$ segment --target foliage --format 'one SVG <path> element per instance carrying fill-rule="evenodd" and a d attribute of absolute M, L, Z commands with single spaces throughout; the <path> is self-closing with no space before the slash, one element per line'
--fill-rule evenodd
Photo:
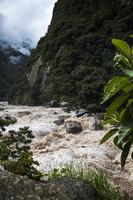
<path fill-rule="evenodd" d="M 45 174 L 44 177 L 47 180 L 53 180 L 62 177 L 71 177 L 76 178 L 87 183 L 91 184 L 98 192 L 103 200 L 113 200 L 111 199 L 120 200 L 130 200 L 130 197 L 126 194 L 121 194 L 117 186 L 116 188 L 113 184 L 109 183 L 109 175 L 103 171 L 89 170 L 77 169 L 72 165 L 65 165 L 65 166 L 59 169 L 54 169 L 50 172 Z"/>
<path fill-rule="evenodd" d="M 124 168 L 129 152 L 133 143 L 133 53 L 132 48 L 130 48 L 127 42 L 122 40 L 117 39 L 113 39 L 112 42 L 118 50 L 118 54 L 116 55 L 114 59 L 115 63 L 114 67 L 119 69 L 124 73 L 120 76 L 116 76 L 111 79 L 107 84 L 104 91 L 103 103 L 108 102 L 109 102 L 109 105 L 106 111 L 104 122 L 106 124 L 110 124 L 116 126 L 116 127 L 111 129 L 101 140 L 101 144 L 103 143 L 115 134 L 114 140 L 114 144 L 119 148 L 122 150 L 121 159 L 121 163 L 122 169 Z"/>
<path fill-rule="evenodd" d="M 0 144 L 0 160 L 3 167 L 4 165 L 5 170 L 12 172 L 19 175 L 25 175 L 32 179 L 36 180 L 40 180 L 41 176 L 42 178 L 42 173 L 37 170 L 34 166 L 37 165 L 39 165 L 39 163 L 33 160 L 33 154 L 30 150 L 30 144 L 32 141 L 32 140 L 34 137 L 32 133 L 29 129 L 28 127 L 21 128 L 17 131 L 9 131 L 7 136 L 6 133 L 4 136 L 4 130 L 5 132 L 4 126 L 8 126 L 16 122 L 16 120 L 8 117 L 9 118 L 0 118 L 0 126 L 3 132 L 3 135 L 1 131 Z"/>
<path fill-rule="evenodd" d="M 10 44 L 6 43 L 0 41 L 0 101 L 6 101 L 8 100 L 8 96 L 10 91 L 10 89 L 17 78 L 18 78 L 19 74 L 21 74 L 24 63 L 26 62 L 27 56 L 22 54 L 22 53 L 17 50 L 16 50 L 9 45 Z M 13 62 L 12 58 L 16 58 L 16 61 L 18 58 L 18 62 Z"/>
<path fill-rule="evenodd" d="M 110 44 L 111 37 L 125 37 L 127 30 L 132 31 L 132 16 L 131 11 L 133 8 L 133 4 L 124 7 L 119 1 L 112 0 L 112 1 L 107 0 L 93 1 L 84 0 L 84 3 L 80 0 L 59 0 L 55 5 L 52 21 L 45 36 L 40 39 L 36 49 L 32 52 L 25 70 L 25 76 L 17 83 L 15 88 L 13 89 L 10 101 L 15 103 L 26 104 L 32 104 L 36 105 L 38 101 L 40 104 L 44 104 L 53 100 L 60 101 L 63 99 L 73 105 L 85 107 L 86 108 L 90 103 L 100 106 L 102 90 L 105 84 L 113 75 L 115 73 L 111 67 L 113 62 L 112 58 L 114 53 L 114 50 Z M 33 88 L 30 88 L 26 79 L 26 74 L 30 73 L 34 64 L 40 56 L 42 59 L 42 64 L 38 72 L 38 77 Z M 46 70 L 48 65 L 51 67 L 44 89 L 41 89 L 41 83 L 43 79 L 44 70 Z"/>

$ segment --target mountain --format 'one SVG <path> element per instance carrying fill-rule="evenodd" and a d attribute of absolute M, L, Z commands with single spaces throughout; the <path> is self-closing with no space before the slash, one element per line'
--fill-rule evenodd
<path fill-rule="evenodd" d="M 7 42 L 3 41 L 0 41 L 0 101 L 7 101 L 8 99 L 8 95 L 11 87 L 17 78 L 18 76 L 21 72 L 25 62 L 26 62 L 27 56 L 23 54 L 19 51 L 10 46 Z"/>
<path fill-rule="evenodd" d="M 40 39 L 36 49 L 32 51 L 31 55 L 27 64 L 25 73 L 23 75 L 23 79 L 20 80 L 14 89 L 10 99 L 11 103 L 16 103 L 37 105 L 44 104 L 52 100 L 59 101 L 59 102 L 66 101 L 76 106 L 89 107 L 92 105 L 99 105 L 105 83 L 112 77 L 114 69 L 112 68 L 113 62 L 113 57 L 115 54 L 115 49 L 111 43 L 111 38 L 119 38 L 126 39 L 129 34 L 133 33 L 133 4 L 131 0 L 111 0 L 58 0 L 54 8 L 52 20 L 46 35 Z"/>

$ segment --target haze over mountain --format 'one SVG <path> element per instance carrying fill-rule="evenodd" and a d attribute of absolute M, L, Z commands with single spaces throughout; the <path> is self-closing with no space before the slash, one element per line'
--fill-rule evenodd
<path fill-rule="evenodd" d="M 11 0 L 13 1 L 7 0 L 1 0 L 0 3 L 0 60 L 0 100 L 7 100 L 10 89 L 13 83 L 17 80 L 18 76 L 21 77 L 21 73 L 23 70 L 24 64 L 27 59 L 27 55 L 30 55 L 31 49 L 35 47 L 41 36 L 45 34 L 46 32 L 52 16 L 53 8 L 55 0 L 37 0 L 39 1 L 33 0 Z"/>
<path fill-rule="evenodd" d="M 25 49 L 23 44 L 24 42 L 31 48 L 35 47 L 41 36 L 43 36 L 46 32 L 52 16 L 53 7 L 56 0 L 18 0 L 11 0 L 13 1 L 7 0 L 1 0 L 0 3 L 0 28 L 1 26 L 0 33 L 0 40 L 2 40 L 6 41 L 18 49 L 23 53 L 27 53 L 27 49 Z"/>

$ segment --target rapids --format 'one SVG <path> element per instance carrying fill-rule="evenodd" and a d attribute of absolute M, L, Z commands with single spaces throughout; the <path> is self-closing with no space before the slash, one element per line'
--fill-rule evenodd
<path fill-rule="evenodd" d="M 109 128 L 105 126 L 104 130 L 94 130 L 93 126 L 94 122 L 94 116 L 89 117 L 85 115 L 81 117 L 77 118 L 75 112 L 68 113 L 64 112 L 62 108 L 47 108 L 43 107 L 21 106 L 12 106 L 6 104 L 3 111 L 0 111 L 0 116 L 11 116 L 17 118 L 17 123 L 8 127 L 7 130 L 13 129 L 18 130 L 20 127 L 29 126 L 35 136 L 35 137 L 31 145 L 32 150 L 34 155 L 34 159 L 38 161 L 40 165 L 39 169 L 46 172 L 51 170 L 51 169 L 63 166 L 66 164 L 71 164 L 77 167 L 88 168 L 94 168 L 106 170 L 107 172 L 111 173 L 114 181 L 123 189 L 127 191 L 133 195 L 133 163 L 130 157 L 128 158 L 127 163 L 124 170 L 121 170 L 120 161 L 120 152 L 113 144 L 112 140 L 109 141 L 102 145 L 99 145 L 100 140 L 107 130 Z M 77 120 L 82 123 L 83 131 L 78 134 L 68 134 L 65 129 L 65 125 L 56 125 L 54 122 L 59 119 L 60 115 L 64 117 L 65 121 L 70 120 Z"/>

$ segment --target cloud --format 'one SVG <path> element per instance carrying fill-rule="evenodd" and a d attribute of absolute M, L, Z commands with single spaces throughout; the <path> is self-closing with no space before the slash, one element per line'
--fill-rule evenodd
<path fill-rule="evenodd" d="M 23 41 L 30 41 L 30 45 L 33 47 L 35 46 L 41 36 L 44 36 L 46 32 L 52 16 L 53 7 L 56 0 L 0 0 L 0 39 L 2 39 L 6 40 L 12 44 L 18 43 L 16 44 L 20 45 Z"/>

